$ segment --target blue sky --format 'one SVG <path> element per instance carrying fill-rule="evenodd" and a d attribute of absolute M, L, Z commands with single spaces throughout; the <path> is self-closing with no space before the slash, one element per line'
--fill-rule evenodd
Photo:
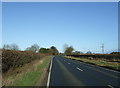
<path fill-rule="evenodd" d="M 35 43 L 39 45 L 40 47 L 44 47 L 48 48 L 52 46 L 52 45 L 56 46 L 58 50 L 62 52 L 63 50 L 63 45 L 65 44 L 72 45 L 75 49 L 83 52 L 87 52 L 89 50 L 95 53 L 101 53 L 101 46 L 103 42 L 105 46 L 105 51 L 106 53 L 111 52 L 118 49 L 118 3 L 116 2 L 63 2 L 65 3 L 59 2 L 35 2 L 25 2 L 10 2 L 5 3 L 4 1 L 2 8 L 3 12 L 2 13 L 2 26 L 3 44 L 8 44 L 15 43 L 23 50 L 27 47 L 28 47 Z"/>

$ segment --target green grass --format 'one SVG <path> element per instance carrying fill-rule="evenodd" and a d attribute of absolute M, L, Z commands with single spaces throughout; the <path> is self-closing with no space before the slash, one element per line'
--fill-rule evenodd
<path fill-rule="evenodd" d="M 88 63 L 94 64 L 98 66 L 110 67 L 111 68 L 116 70 L 120 70 L 119 67 L 120 69 L 120 65 L 117 63 L 112 62 L 108 62 L 101 60 L 97 60 L 93 59 L 93 60 L 83 58 L 79 58 L 68 56 L 63 56 L 66 58 L 77 60 L 82 61 Z"/>
<path fill-rule="evenodd" d="M 36 83 L 40 78 L 43 72 L 43 69 L 47 67 L 49 63 L 52 58 L 53 57 L 49 57 L 45 59 L 42 64 L 40 64 L 37 68 L 37 70 L 32 71 L 25 73 L 23 77 L 19 80 L 16 82 L 15 86 L 34 86 Z"/>

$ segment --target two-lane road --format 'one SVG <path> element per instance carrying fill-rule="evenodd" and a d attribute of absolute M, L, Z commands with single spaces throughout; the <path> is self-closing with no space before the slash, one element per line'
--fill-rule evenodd
<path fill-rule="evenodd" d="M 50 81 L 49 85 L 50 87 L 55 86 L 85 86 L 83 87 L 88 86 L 104 86 L 108 88 L 117 88 L 119 85 L 119 75 L 118 77 L 119 73 L 120 72 L 111 71 L 113 70 L 108 70 L 104 68 L 99 67 L 92 65 L 77 61 L 64 58 L 60 56 L 55 56 L 52 61 L 52 68 L 50 76 Z"/>

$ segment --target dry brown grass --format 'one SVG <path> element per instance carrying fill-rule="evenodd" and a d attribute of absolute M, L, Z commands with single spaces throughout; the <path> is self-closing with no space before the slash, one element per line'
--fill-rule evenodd
<path fill-rule="evenodd" d="M 7 73 L 3 74 L 2 85 L 4 85 L 9 86 L 14 85 L 15 82 L 22 77 L 24 77 L 22 76 L 26 73 L 37 69 L 38 65 L 42 64 L 45 58 L 47 58 L 47 56 L 45 57 L 41 58 L 43 59 L 33 61 L 33 62 L 26 64 L 21 67 L 19 67 L 13 70 L 14 69 L 10 69 Z"/>

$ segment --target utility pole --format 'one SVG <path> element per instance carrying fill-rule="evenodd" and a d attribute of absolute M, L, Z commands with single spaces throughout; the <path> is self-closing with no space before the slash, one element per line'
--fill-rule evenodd
<path fill-rule="evenodd" d="M 102 43 L 101 49 L 102 47 L 102 52 L 104 55 L 104 43 Z"/>

